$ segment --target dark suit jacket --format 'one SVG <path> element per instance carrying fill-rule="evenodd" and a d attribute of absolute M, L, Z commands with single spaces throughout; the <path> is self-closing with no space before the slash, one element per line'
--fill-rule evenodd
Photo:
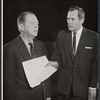
<path fill-rule="evenodd" d="M 4 100 L 29 100 L 33 99 L 31 97 L 32 95 L 35 99 L 34 100 L 38 100 L 39 99 L 36 99 L 38 96 L 40 92 L 42 96 L 42 92 L 44 93 L 44 97 L 47 98 L 45 97 L 50 97 L 50 81 L 49 79 L 43 82 L 42 85 L 43 86 L 38 86 L 32 89 L 29 85 L 24 72 L 22 64 L 23 61 L 28 61 L 26 60 L 32 59 L 23 41 L 19 35 L 17 38 L 9 43 L 8 43 L 5 45 L 3 50 L 4 54 L 3 59 L 4 57 L 3 73 L 4 85 L 3 83 L 4 87 Z M 45 55 L 47 56 L 47 53 L 46 48 L 43 42 L 35 39 L 34 41 L 35 49 L 36 47 L 37 57 L 39 57 Z M 40 91 L 42 90 L 41 88 L 43 88 L 43 90 L 44 91 Z M 21 98 L 21 99 L 18 98 L 22 97 Z"/>
<path fill-rule="evenodd" d="M 79 96 L 86 95 L 88 91 L 88 87 L 95 87 L 95 89 L 97 85 L 98 71 L 98 56 L 97 58 L 98 52 L 98 38 L 97 33 L 94 32 L 87 29 L 83 28 L 82 34 L 80 40 L 77 50 L 76 57 L 73 65 L 72 58 L 72 36 L 70 31 L 66 30 L 61 30 L 58 34 L 57 40 L 56 43 L 56 47 L 54 52 L 52 56 L 52 60 L 57 61 L 59 61 L 58 62 L 60 66 L 58 72 L 58 91 L 61 93 L 66 94 L 64 95 L 68 94 L 71 88 L 71 84 L 73 89 L 73 93 L 75 96 Z M 88 48 L 89 47 L 91 48 Z"/>

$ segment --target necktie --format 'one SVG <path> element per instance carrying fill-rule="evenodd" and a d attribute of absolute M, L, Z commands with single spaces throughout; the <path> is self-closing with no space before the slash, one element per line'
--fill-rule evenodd
<path fill-rule="evenodd" d="M 35 49 L 33 46 L 32 42 L 29 42 L 30 48 L 31 57 L 34 58 L 36 58 L 37 57 Z"/>
<path fill-rule="evenodd" d="M 75 59 L 76 49 L 76 32 L 74 32 L 73 35 L 73 45 L 72 49 L 73 47 L 72 51 L 73 57 L 73 61 Z"/>

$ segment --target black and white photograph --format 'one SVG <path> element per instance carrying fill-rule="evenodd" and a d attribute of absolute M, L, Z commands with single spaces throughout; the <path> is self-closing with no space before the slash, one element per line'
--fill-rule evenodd
<path fill-rule="evenodd" d="M 99 19 L 99 11 L 98 7 L 100 6 L 97 0 L 1 0 L 1 100 L 99 100 L 98 92 L 99 88 L 99 80 L 98 76 L 100 75 L 99 71 L 99 58 L 100 60 L 99 51 Z"/>

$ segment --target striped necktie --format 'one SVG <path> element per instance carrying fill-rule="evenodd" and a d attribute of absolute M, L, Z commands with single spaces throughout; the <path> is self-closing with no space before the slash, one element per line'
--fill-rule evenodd
<path fill-rule="evenodd" d="M 31 57 L 34 58 L 36 58 L 37 57 L 35 49 L 35 46 L 34 48 L 32 42 L 29 42 L 30 48 Z"/>
<path fill-rule="evenodd" d="M 76 50 L 76 34 L 78 33 L 74 32 L 73 35 L 73 43 L 72 50 L 73 58 L 73 62 L 75 60 Z"/>

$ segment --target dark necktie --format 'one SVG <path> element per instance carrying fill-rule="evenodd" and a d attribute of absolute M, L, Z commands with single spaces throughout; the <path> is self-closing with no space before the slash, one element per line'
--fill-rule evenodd
<path fill-rule="evenodd" d="M 30 48 L 31 57 L 34 58 L 36 58 L 37 57 L 35 49 L 33 46 L 32 42 L 29 42 Z"/>
<path fill-rule="evenodd" d="M 72 49 L 73 47 L 72 52 L 73 56 L 73 60 L 74 62 L 76 51 L 76 32 L 74 32 L 73 35 L 73 45 Z"/>

